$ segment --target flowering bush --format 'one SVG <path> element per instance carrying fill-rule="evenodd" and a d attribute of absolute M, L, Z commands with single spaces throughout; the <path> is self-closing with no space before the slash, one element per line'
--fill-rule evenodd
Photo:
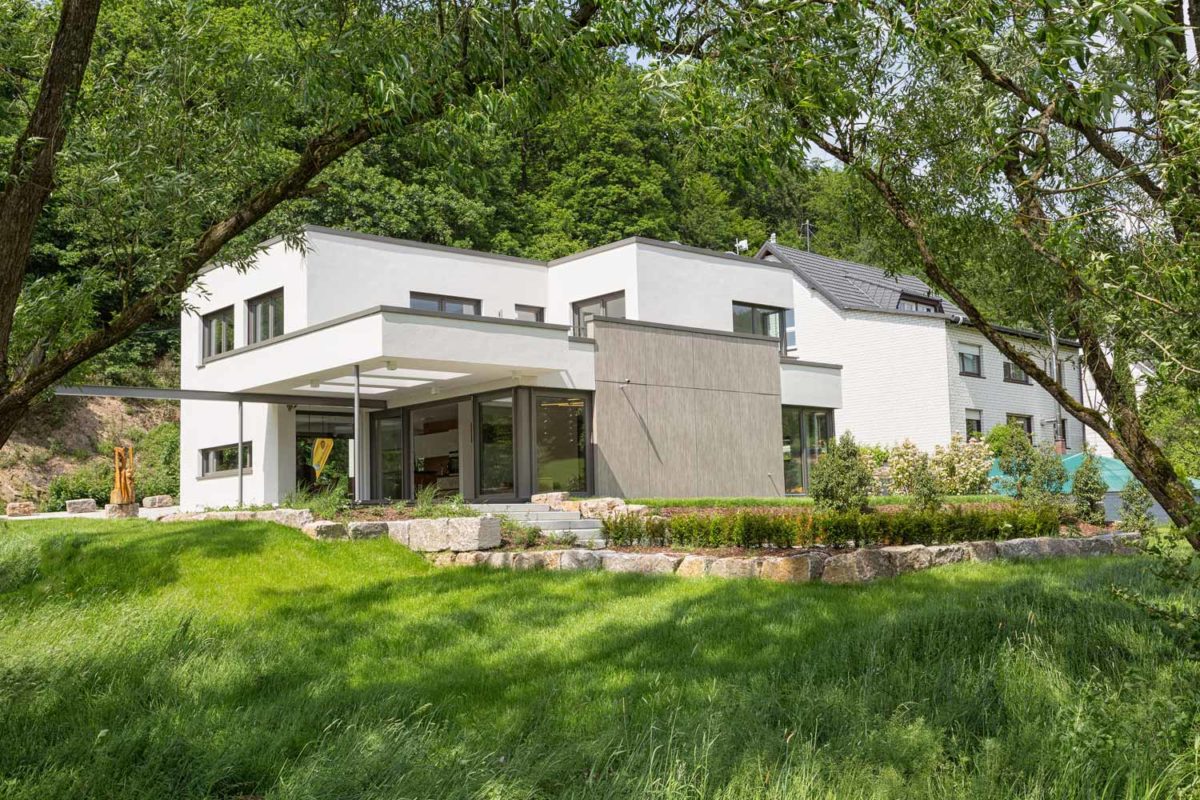
<path fill-rule="evenodd" d="M 914 492 L 917 476 L 923 465 L 928 463 L 928 456 L 913 443 L 907 439 L 891 449 L 887 462 L 889 467 L 892 491 L 898 494 L 910 494 Z"/>
<path fill-rule="evenodd" d="M 959 434 L 953 434 L 948 447 L 937 446 L 930 461 L 930 466 L 942 492 L 953 495 L 963 495 L 984 493 L 989 490 L 988 475 L 992 465 L 992 454 L 990 448 L 984 442 L 977 440 L 964 440 Z"/>

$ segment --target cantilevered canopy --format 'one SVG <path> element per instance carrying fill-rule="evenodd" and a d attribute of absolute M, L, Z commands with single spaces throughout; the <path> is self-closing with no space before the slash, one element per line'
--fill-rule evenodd
<path fill-rule="evenodd" d="M 78 385 L 73 386 L 61 385 L 55 388 L 54 393 L 59 396 L 110 397 L 138 399 L 218 401 L 326 407 L 349 408 L 354 406 L 354 397 L 336 396 L 326 396 L 317 394 L 294 395 L 245 392 L 233 392 L 125 386 Z M 361 408 L 381 409 L 386 407 L 386 402 L 380 400 L 360 399 Z"/>

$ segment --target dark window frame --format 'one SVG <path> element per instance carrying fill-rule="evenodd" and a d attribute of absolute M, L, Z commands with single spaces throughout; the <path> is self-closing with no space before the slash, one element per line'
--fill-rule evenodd
<path fill-rule="evenodd" d="M 620 290 L 572 302 L 571 306 L 572 332 L 574 336 L 587 337 L 586 322 L 581 319 L 580 312 L 581 307 L 599 303 L 602 307 L 601 313 L 592 316 L 609 316 L 608 307 L 609 302 L 618 299 L 625 301 L 625 290 Z M 620 317 L 624 319 L 624 314 Z"/>
<path fill-rule="evenodd" d="M 906 294 L 902 294 L 897 302 L 897 310 L 912 313 L 927 313 L 931 314 L 942 313 L 942 307 L 940 302 L 931 298 L 927 298 Z M 905 303 L 913 304 L 914 308 L 910 309 L 906 309 L 901 306 Z"/>
<path fill-rule="evenodd" d="M 237 463 L 237 455 L 238 443 L 234 443 L 203 448 L 199 449 L 200 461 L 200 477 L 203 478 L 236 475 L 238 471 Z M 234 466 L 221 469 L 210 469 L 210 456 L 215 456 L 222 451 L 233 450 L 232 458 Z M 242 470 L 245 474 L 253 469 L 253 454 L 252 441 L 243 441 L 242 446 Z M 214 465 L 219 462 L 213 461 Z"/>
<path fill-rule="evenodd" d="M 513 388 L 472 395 L 472 426 L 471 439 L 473 468 L 474 498 L 485 501 L 514 500 L 518 497 L 520 475 L 519 464 L 520 453 L 519 449 L 521 432 L 519 428 L 517 390 Z M 512 483 L 513 487 L 511 492 L 483 493 L 483 487 L 482 404 L 492 400 L 509 398 L 512 419 L 513 439 L 511 447 Z M 460 492 L 462 487 L 460 465 Z"/>
<path fill-rule="evenodd" d="M 1028 374 L 1018 365 L 1005 359 L 1003 369 L 1003 379 L 1005 382 L 1025 385 L 1031 385 L 1031 380 Z M 1019 372 L 1021 377 L 1014 377 L 1014 371 Z"/>
<path fill-rule="evenodd" d="M 788 317 L 791 309 L 744 301 L 733 300 L 731 311 L 734 321 L 736 321 L 738 307 L 749 310 L 753 329 L 747 333 L 762 336 L 771 336 L 759 330 L 761 318 L 760 314 L 764 312 L 778 315 L 779 341 L 779 348 L 781 355 L 785 355 L 789 352 L 788 341 Z M 793 336 L 794 334 L 794 313 L 793 316 Z"/>
<path fill-rule="evenodd" d="M 1006 413 L 1006 424 L 1010 425 L 1015 422 L 1021 423 L 1031 442 L 1033 438 L 1033 416 L 1025 414 Z"/>
<path fill-rule="evenodd" d="M 585 488 L 583 494 L 588 497 L 594 493 L 594 462 L 592 438 L 593 434 L 592 426 L 593 420 L 594 392 L 585 390 L 560 389 L 536 387 L 528 387 L 528 436 L 530 448 L 531 493 L 539 493 L 538 478 L 540 464 L 538 456 L 537 427 L 537 404 L 539 399 L 546 397 L 579 398 L 583 399 Z"/>
<path fill-rule="evenodd" d="M 202 358 L 207 359 L 233 350 L 236 346 L 235 335 L 235 319 L 234 306 L 230 305 L 225 307 L 211 311 L 201 316 L 202 348 Z M 212 346 L 214 341 L 211 331 L 211 323 L 215 321 L 218 315 L 223 315 L 228 313 L 228 321 L 222 320 L 228 339 L 228 346 L 214 351 Z"/>
<path fill-rule="evenodd" d="M 966 409 L 964 417 L 965 421 L 966 439 L 971 442 L 973 436 L 977 439 L 983 439 L 983 414 L 982 409 Z M 970 412 L 976 412 L 980 415 L 977 420 L 969 416 Z M 972 423 L 977 423 L 978 427 L 972 431 Z"/>
<path fill-rule="evenodd" d="M 544 317 L 545 311 L 544 307 L 521 304 L 515 304 L 514 309 L 517 319 L 521 320 L 521 312 L 532 313 L 533 319 L 524 321 L 529 321 L 541 323 L 544 322 Z"/>
<path fill-rule="evenodd" d="M 482 316 L 482 300 L 474 298 L 423 292 L 409 292 L 409 299 L 410 308 L 414 308 L 412 302 L 417 299 L 429 302 L 436 302 L 438 307 L 436 311 L 440 313 L 446 313 L 464 316 Z M 446 311 L 447 301 L 473 307 L 474 313 Z"/>
<path fill-rule="evenodd" d="M 248 345 L 269 341 L 283 335 L 286 316 L 284 309 L 285 296 L 283 286 L 245 300 L 246 318 L 246 341 Z M 278 296 L 278 304 L 281 319 L 276 322 L 272 307 L 272 312 L 268 319 L 269 334 L 262 338 L 258 338 L 258 317 L 260 305 L 267 305 L 262 301 L 268 301 Z"/>
<path fill-rule="evenodd" d="M 959 374 L 969 378 L 983 378 L 983 347 L 977 344 L 973 344 L 959 343 L 958 347 L 959 361 Z M 976 371 L 973 372 L 966 368 L 966 364 L 964 361 L 964 356 L 973 356 L 976 361 Z M 965 353 L 961 349 L 966 347 L 971 348 L 976 348 L 977 353 Z"/>

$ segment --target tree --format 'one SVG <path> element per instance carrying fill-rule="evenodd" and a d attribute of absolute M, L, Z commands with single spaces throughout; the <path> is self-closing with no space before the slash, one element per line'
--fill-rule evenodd
<path fill-rule="evenodd" d="M 0 189 L 0 445 L 6 440 L 32 400 L 90 358 L 122 341 L 165 310 L 177 309 L 182 294 L 215 258 L 247 269 L 255 256 L 254 232 L 280 206 L 320 189 L 313 181 L 347 154 L 383 135 L 436 140 L 440 133 L 518 115 L 548 93 L 591 73 L 605 47 L 622 40 L 631 18 L 619 4 L 609 8 L 588 0 L 525 6 L 503 2 L 396 4 L 379 2 L 159 3 L 131 0 L 99 0 L 63 0 L 59 11 L 33 0 L 9 0 L 14 9 L 4 53 L 17 68 L 4 70 L 2 89 L 13 97 L 0 121 L 7 167 Z M 51 259 L 51 270 L 38 271 L 47 229 L 71 231 L 71 264 Z"/>
<path fill-rule="evenodd" d="M 699 55 L 708 80 L 726 94 L 736 95 L 775 140 L 780 127 L 870 184 L 906 238 L 903 254 L 935 287 L 963 310 L 971 324 L 1073 415 L 1102 436 L 1200 550 L 1200 519 L 1190 491 L 1146 429 L 1125 364 L 1138 360 L 1193 394 L 1200 388 L 1200 140 L 1194 29 L 1186 28 L 1186 0 L 1094 4 L 1073 0 L 1048 5 L 1034 0 L 913 3 L 899 0 L 826 3 L 764 2 L 712 3 L 700 0 L 675 17 L 687 32 L 711 32 Z M 998 293 L 1007 293 L 1009 312 L 1076 340 L 1106 408 L 1098 410 L 1078 401 L 1049 369 L 1006 338 L 989 306 L 1004 307 Z M 981 249 L 974 236 L 982 226 L 1005 233 Z"/>
<path fill-rule="evenodd" d="M 1072 494 L 1076 507 L 1076 514 L 1081 521 L 1097 525 L 1103 525 L 1105 521 L 1104 497 L 1107 492 L 1107 485 L 1103 478 L 1098 461 L 1089 450 L 1072 478 Z"/>

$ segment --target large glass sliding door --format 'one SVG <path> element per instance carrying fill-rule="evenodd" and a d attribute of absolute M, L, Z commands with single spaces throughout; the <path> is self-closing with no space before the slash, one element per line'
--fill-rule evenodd
<path fill-rule="evenodd" d="M 444 496 L 460 494 L 459 412 L 458 401 L 436 405 L 414 408 L 409 413 L 412 473 L 412 492 L 433 487 L 437 494 Z"/>
<path fill-rule="evenodd" d="M 478 398 L 476 402 L 477 438 L 477 481 L 478 495 L 482 497 L 516 497 L 515 464 L 516 460 L 514 414 L 514 393 L 508 392 L 504 394 Z"/>
<path fill-rule="evenodd" d="M 404 455 L 403 419 L 399 414 L 375 419 L 373 447 L 375 453 L 376 479 L 375 495 L 376 499 L 397 500 L 405 498 L 405 481 L 406 463 Z"/>
<path fill-rule="evenodd" d="M 812 467 L 827 450 L 829 440 L 833 434 L 833 410 L 784 406 L 782 410 L 785 490 L 788 494 L 801 494 L 806 492 L 809 485 Z"/>
<path fill-rule="evenodd" d="M 533 400 L 536 472 L 534 486 L 534 492 L 565 491 L 575 493 L 586 493 L 588 489 L 587 458 L 588 427 L 587 410 L 587 397 L 583 395 L 551 394 L 535 394 Z"/>

